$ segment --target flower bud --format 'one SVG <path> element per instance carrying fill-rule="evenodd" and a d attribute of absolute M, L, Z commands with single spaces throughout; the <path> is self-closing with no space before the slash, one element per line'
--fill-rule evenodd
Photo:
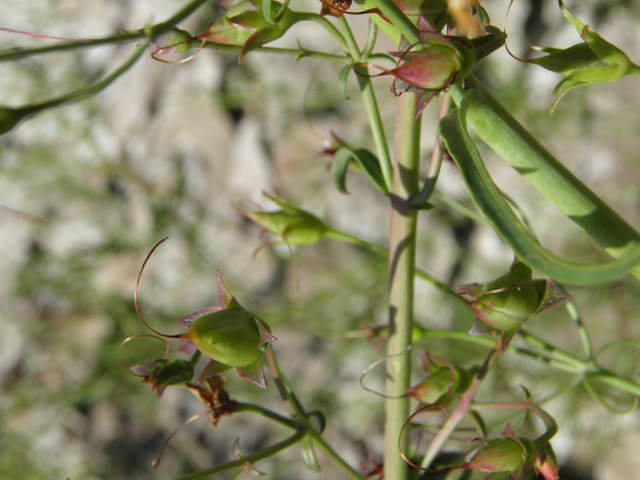
<path fill-rule="evenodd" d="M 399 65 L 393 69 L 384 71 L 382 75 L 389 74 L 395 77 L 392 91 L 397 95 L 407 91 L 412 91 L 418 94 L 416 117 L 420 114 L 433 96 L 448 88 L 454 83 L 464 80 L 471 72 L 477 62 L 503 45 L 507 36 L 498 29 L 489 25 L 484 30 L 485 35 L 470 39 L 466 37 L 444 36 L 437 32 L 426 19 L 420 17 L 418 23 L 420 31 L 420 43 L 422 48 L 415 52 L 410 50 L 415 46 L 408 43 L 406 39 L 402 37 L 398 54 L 401 58 Z"/>
<path fill-rule="evenodd" d="M 541 294 L 538 289 L 536 281 L 527 276 L 512 272 L 510 272 L 495 280 L 487 283 L 484 287 L 488 293 L 482 293 L 471 302 L 472 308 L 477 317 L 489 326 L 499 330 L 510 330 L 517 328 L 536 312 L 541 299 Z"/>
<path fill-rule="evenodd" d="M 300 245 L 316 243 L 324 237 L 328 229 L 324 223 L 316 216 L 292 205 L 288 203 L 276 192 L 276 197 L 263 192 L 267 198 L 280 206 L 281 210 L 270 212 L 246 209 L 234 204 L 233 207 L 238 211 L 263 227 L 264 231 L 268 231 L 282 238 L 284 242 L 295 245 Z"/>
<path fill-rule="evenodd" d="M 555 454 L 550 443 L 547 443 L 538 451 L 533 463 L 533 467 L 536 475 L 542 475 L 545 480 L 555 480 L 559 479 L 558 471 L 559 471 Z"/>
<path fill-rule="evenodd" d="M 533 49 L 549 54 L 543 57 L 525 60 L 526 62 L 537 64 L 548 70 L 562 74 L 566 77 L 558 83 L 554 90 L 555 100 L 551 109 L 552 115 L 559 102 L 569 89 L 582 85 L 605 83 L 616 81 L 630 74 L 640 76 L 640 66 L 634 64 L 624 52 L 604 39 L 591 28 L 569 12 L 560 0 L 561 11 L 567 20 L 573 25 L 585 42 L 563 49 L 532 45 Z"/>

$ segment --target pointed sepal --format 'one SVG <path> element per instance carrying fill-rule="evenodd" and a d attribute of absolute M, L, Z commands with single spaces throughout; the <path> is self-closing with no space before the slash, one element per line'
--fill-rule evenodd
<path fill-rule="evenodd" d="M 206 366 L 202 371 L 198 379 L 197 383 L 198 385 L 211 377 L 224 371 L 229 369 L 231 367 L 216 361 L 214 359 L 210 359 Z"/>
<path fill-rule="evenodd" d="M 256 363 L 243 367 L 236 367 L 238 374 L 242 377 L 247 379 L 251 381 L 258 386 L 265 389 L 267 388 L 267 385 L 263 370 L 264 356 L 262 356 Z"/>

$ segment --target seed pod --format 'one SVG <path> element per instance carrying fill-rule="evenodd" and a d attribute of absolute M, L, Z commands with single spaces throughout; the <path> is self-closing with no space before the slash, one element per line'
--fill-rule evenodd
<path fill-rule="evenodd" d="M 216 270 L 216 276 L 222 307 L 210 307 L 199 310 L 178 320 L 189 331 L 177 336 L 185 341 L 180 349 L 184 351 L 194 351 L 193 346 L 211 358 L 198 379 L 198 383 L 231 367 L 235 367 L 240 376 L 247 378 L 260 387 L 267 388 L 263 372 L 263 364 L 269 343 L 276 341 L 275 337 L 271 335 L 269 327 L 265 322 L 242 307 L 234 297 L 220 272 Z"/>
<path fill-rule="evenodd" d="M 470 371 L 457 368 L 447 361 L 429 353 L 419 348 L 418 350 L 422 363 L 423 369 L 427 375 L 420 383 L 413 387 L 407 389 L 407 396 L 413 397 L 420 402 L 428 405 L 435 404 L 439 404 L 443 407 L 447 406 L 456 398 L 466 391 L 470 384 L 475 372 L 473 367 Z"/>
<path fill-rule="evenodd" d="M 503 337 L 502 352 L 506 347 L 510 340 L 522 325 L 532 316 L 549 307 L 574 299 L 550 281 L 542 279 L 531 279 L 531 268 L 518 261 L 514 261 L 509 272 L 493 281 L 455 286 L 454 288 L 460 296 L 466 295 L 471 297 L 471 306 L 478 319 L 470 331 L 469 335 L 480 335 L 498 333 Z"/>
<path fill-rule="evenodd" d="M 265 346 L 261 347 L 261 330 L 265 330 L 255 318 L 246 312 L 237 308 L 227 308 L 213 311 L 195 320 L 187 332 L 180 337 L 192 341 L 202 353 L 225 365 L 239 367 L 245 367 L 254 363 L 261 359 L 264 354 Z"/>

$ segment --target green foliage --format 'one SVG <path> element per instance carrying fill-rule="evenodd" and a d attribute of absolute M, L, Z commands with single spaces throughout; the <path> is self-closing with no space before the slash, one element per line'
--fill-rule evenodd
<path fill-rule="evenodd" d="M 224 1 L 218 14 L 203 0 L 192 0 L 158 23 L 120 21 L 126 30 L 104 37 L 1 50 L 0 60 L 10 66 L 44 62 L 44 54 L 58 52 L 46 66 L 11 70 L 1 77 L 7 93 L 0 114 L 0 188 L 7 194 L 0 211 L 10 228 L 0 230 L 11 254 L 0 262 L 8 288 L 0 300 L 3 336 L 0 378 L 3 390 L 0 475 L 15 478 L 49 475 L 101 478 L 141 478 L 166 455 L 155 477 L 195 479 L 226 472 L 228 478 L 265 471 L 274 478 L 451 478 L 452 470 L 465 470 L 461 477 L 558 479 L 558 464 L 551 442 L 558 429 L 555 419 L 538 406 L 558 397 L 572 408 L 548 407 L 570 433 L 584 410 L 601 404 L 602 418 L 633 411 L 640 396 L 637 372 L 636 290 L 623 275 L 640 276 L 640 234 L 602 200 L 555 158 L 483 87 L 499 82 L 495 52 L 507 36 L 492 24 L 483 6 L 455 8 L 444 1 L 361 0 L 360 11 L 348 2 L 325 2 L 308 12 L 302 3 Z M 585 42 L 568 48 L 533 47 L 549 55 L 528 61 L 566 76 L 556 87 L 552 113 L 569 88 L 609 83 L 639 72 L 628 56 L 577 18 L 560 2 L 561 12 Z M 499 153 L 554 204 L 603 248 L 574 243 L 562 220 L 526 192 L 513 200 L 501 192 L 485 164 L 491 161 L 480 140 Z M 167 347 L 164 357 L 142 340 L 128 347 L 125 370 L 139 377 L 136 383 L 118 367 L 119 346 L 142 335 L 135 271 L 151 243 L 168 234 L 172 239 L 148 268 L 141 310 L 166 332 L 180 324 L 188 330 L 161 336 Z M 391 58 L 377 42 L 378 27 L 398 46 L 392 94 L 373 80 L 366 67 Z M 317 58 L 340 65 L 317 73 L 318 92 L 337 81 L 339 91 L 305 100 L 314 106 L 305 113 L 299 106 Z M 277 247 L 250 263 L 254 228 L 228 205 L 274 236 L 259 248 L 286 243 L 292 262 Z M 131 52 L 100 63 L 73 51 L 114 44 Z M 260 190 L 277 192 L 266 196 L 278 209 L 247 208 L 237 197 L 257 195 Z M 302 21 L 314 21 L 325 37 L 306 36 L 293 43 L 291 27 Z M 232 51 L 243 65 L 228 60 L 202 75 L 195 65 L 224 56 L 213 50 Z M 358 376 L 382 364 L 376 371 L 385 387 L 357 389 Z M 189 66 L 151 64 L 164 53 L 191 54 Z M 509 87 L 514 112 L 526 101 L 527 82 Z M 345 99 L 359 98 L 349 81 L 353 69 L 369 123 Z M 464 199 L 452 198 L 457 174 L 443 160 L 451 156 L 466 187 Z M 544 420 L 545 432 L 525 421 L 515 429 L 511 417 L 532 413 Z M 121 77 L 138 63 L 137 73 L 154 80 L 140 88 Z M 332 155 L 330 167 L 316 158 L 321 149 L 312 131 L 329 138 L 322 153 Z M 241 306 L 217 268 L 224 269 L 251 310 Z M 68 58 L 77 76 L 60 82 L 55 69 L 69 67 L 59 59 Z M 471 246 L 483 235 L 504 240 L 487 250 Z M 516 383 L 524 383 L 526 401 L 513 401 Z M 441 455 L 453 437 L 462 440 L 455 453 Z M 605 452 L 611 437 L 588 435 Z M 422 428 L 434 434 L 427 447 L 416 436 Z M 262 137 L 244 137 L 257 118 Z M 220 306 L 209 306 L 215 276 Z M 574 131 L 564 127 L 547 129 L 570 139 Z M 219 373 L 233 367 L 250 382 Z M 440 97 L 439 113 L 425 107 L 432 97 Z M 296 276 L 295 303 L 290 299 L 292 265 Z M 273 188 L 277 185 L 302 206 L 288 201 Z M 369 17 L 368 29 L 356 30 L 362 16 Z M 205 122 L 224 107 L 230 115 Z M 546 248 L 554 234 L 565 243 Z M 189 28 L 195 36 L 177 26 L 190 17 Z M 595 96 L 607 86 L 593 86 L 587 94 Z M 541 120 L 528 110 L 528 125 Z M 433 148 L 429 167 L 420 161 Z M 178 430 L 205 414 L 208 419 Z M 505 264 L 515 254 L 516 259 L 507 274 Z M 86 102 L 109 86 L 111 92 Z M 451 286 L 461 278 L 475 283 Z M 619 133 L 617 143 L 632 142 Z"/>

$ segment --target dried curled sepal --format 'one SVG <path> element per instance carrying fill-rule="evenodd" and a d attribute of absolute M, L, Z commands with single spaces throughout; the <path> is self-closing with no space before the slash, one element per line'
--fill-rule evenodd
<path fill-rule="evenodd" d="M 217 374 L 206 379 L 202 384 L 198 385 L 187 384 L 186 387 L 194 393 L 207 408 L 210 420 L 214 426 L 217 426 L 220 416 L 230 416 L 234 411 L 237 404 L 235 400 L 230 399 L 229 395 L 224 388 L 224 379 Z"/>

